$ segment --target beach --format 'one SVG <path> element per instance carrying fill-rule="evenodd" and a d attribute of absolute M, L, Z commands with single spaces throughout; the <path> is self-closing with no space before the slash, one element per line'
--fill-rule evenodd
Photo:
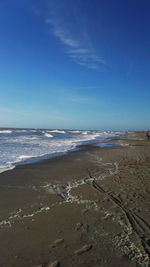
<path fill-rule="evenodd" d="M 107 139 L 104 147 L 92 144 L 80 146 L 80 150 L 74 151 L 58 157 L 31 164 L 20 165 L 13 169 L 0 173 L 0 237 L 1 241 L 0 252 L 0 266 L 6 267 L 45 266 L 70 266 L 84 266 L 89 267 L 93 266 L 110 267 L 122 266 L 126 267 L 136 266 L 149 267 L 150 239 L 150 222 L 149 218 L 150 204 L 149 180 L 150 176 L 150 141 L 148 142 L 144 132 L 131 132 L 126 136 L 118 137 L 114 139 Z"/>

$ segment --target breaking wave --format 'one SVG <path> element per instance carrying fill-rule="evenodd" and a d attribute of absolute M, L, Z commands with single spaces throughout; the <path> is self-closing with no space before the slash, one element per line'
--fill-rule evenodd
<path fill-rule="evenodd" d="M 0 130 L 0 134 L 8 134 L 12 133 L 12 130 Z"/>
<path fill-rule="evenodd" d="M 0 172 L 13 168 L 19 164 L 26 163 L 34 162 L 39 160 L 56 156 L 64 154 L 77 148 L 77 146 L 84 144 L 88 144 L 94 142 L 98 142 L 106 139 L 107 138 L 114 137 L 121 134 L 120 132 L 92 131 L 70 130 L 60 130 L 54 129 L 56 130 L 30 129 L 1 129 L 0 132 L 1 136 L 0 137 Z"/>

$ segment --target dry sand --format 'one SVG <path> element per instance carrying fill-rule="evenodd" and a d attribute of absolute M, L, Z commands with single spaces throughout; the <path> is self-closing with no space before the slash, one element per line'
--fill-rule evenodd
<path fill-rule="evenodd" d="M 150 198 L 149 189 L 150 167 L 150 142 L 147 141 L 144 133 L 133 132 L 126 137 L 116 140 L 108 140 L 108 142 L 113 142 L 119 146 L 104 148 L 93 146 L 85 146 L 82 151 L 73 152 L 61 157 L 49 160 L 36 164 L 31 164 L 19 166 L 12 170 L 0 174 L 0 238 L 1 242 L 0 249 L 0 266 L 7 267 L 44 266 L 91 267 L 102 266 L 100 267 L 136 266 L 149 267 L 150 226 L 149 224 Z"/>

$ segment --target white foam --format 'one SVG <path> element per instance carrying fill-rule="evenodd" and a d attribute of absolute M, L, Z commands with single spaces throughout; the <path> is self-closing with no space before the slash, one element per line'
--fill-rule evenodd
<path fill-rule="evenodd" d="M 12 134 L 6 135 L 1 135 L 0 150 L 0 173 L 9 169 L 13 169 L 17 165 L 21 163 L 29 163 L 37 161 L 43 159 L 60 155 L 74 149 L 79 145 L 91 142 L 93 140 L 103 140 L 109 137 L 116 136 L 115 132 L 86 131 L 72 130 L 68 131 L 60 130 L 37 130 L 33 129 L 30 130 L 22 129 L 26 131 L 23 135 L 14 129 Z M 66 135 L 60 135 L 62 134 L 55 135 L 55 133 L 66 133 Z M 34 132 L 32 135 L 32 131 Z M 52 136 L 52 132 L 54 133 Z"/>
<path fill-rule="evenodd" d="M 0 227 L 8 226 L 11 227 L 14 223 L 16 219 L 20 219 L 32 217 L 39 213 L 46 212 L 50 210 L 50 207 L 48 206 L 45 206 L 41 207 L 37 210 L 34 212 L 30 214 L 25 214 L 21 216 L 20 217 L 20 213 L 24 212 L 20 208 L 16 211 L 11 213 L 11 214 L 7 220 L 1 220 L 0 223 Z"/>
<path fill-rule="evenodd" d="M 81 133 L 84 135 L 87 135 L 88 133 L 89 132 L 85 131 Z"/>
<path fill-rule="evenodd" d="M 59 130 L 55 129 L 57 130 L 50 130 L 46 132 L 56 133 L 60 133 L 64 134 L 67 133 L 63 130 Z"/>
<path fill-rule="evenodd" d="M 48 133 L 44 133 L 44 136 L 47 137 L 52 138 L 54 136 Z"/>
<path fill-rule="evenodd" d="M 7 226 L 11 227 L 11 222 L 10 221 L 2 220 L 4 221 L 0 221 L 0 226 Z"/>
<path fill-rule="evenodd" d="M 0 173 L 4 172 L 8 170 L 14 169 L 15 167 L 16 166 L 9 165 L 5 164 L 7 165 L 0 165 Z"/>
<path fill-rule="evenodd" d="M 46 206 L 44 207 L 42 207 L 38 210 L 33 213 L 29 214 L 27 214 L 23 215 L 23 218 L 33 217 L 35 215 L 44 211 L 46 211 L 50 210 L 50 207 Z"/>
<path fill-rule="evenodd" d="M 18 161 L 21 161 L 25 159 L 31 158 L 31 156 L 25 155 L 21 155 L 18 157 Z"/>
<path fill-rule="evenodd" d="M 9 134 L 13 132 L 10 130 L 0 130 L 0 134 Z"/>
<path fill-rule="evenodd" d="M 27 132 L 29 130 L 25 130 L 21 129 L 22 130 L 15 130 L 15 132 L 22 133 L 23 132 Z"/>
<path fill-rule="evenodd" d="M 75 134 L 80 133 L 83 131 L 75 130 L 70 130 L 72 131 L 67 131 L 71 133 L 77 133 Z"/>

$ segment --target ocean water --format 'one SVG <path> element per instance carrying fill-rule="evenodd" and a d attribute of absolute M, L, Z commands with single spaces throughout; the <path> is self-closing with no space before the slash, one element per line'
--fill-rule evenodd
<path fill-rule="evenodd" d="M 37 129 L 8 129 L 0 128 L 0 172 L 13 168 L 19 164 L 23 164 L 27 163 L 36 162 L 40 160 L 57 156 L 76 149 L 78 145 L 93 143 L 96 141 L 100 141 L 105 140 L 108 138 L 117 136 L 122 134 L 121 132 L 101 131 L 91 131 L 69 130 L 61 130 L 55 129 L 51 130 Z"/>

